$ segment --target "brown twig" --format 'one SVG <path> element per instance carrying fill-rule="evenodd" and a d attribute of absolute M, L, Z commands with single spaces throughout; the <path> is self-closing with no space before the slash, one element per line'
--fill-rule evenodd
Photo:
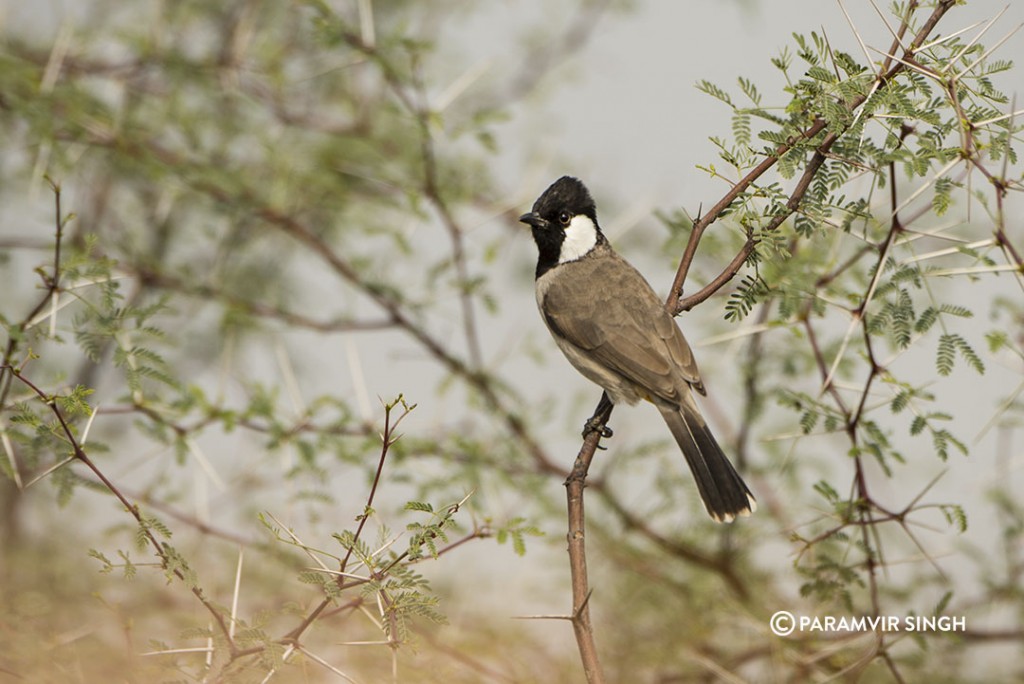
<path fill-rule="evenodd" d="M 61 248 L 66 220 L 62 214 L 61 201 L 61 184 L 47 179 L 54 194 L 55 228 L 55 243 L 53 247 L 53 272 L 47 275 L 40 267 L 39 271 L 45 290 L 43 296 L 22 320 L 14 326 L 18 334 L 11 334 L 0 365 L 0 406 L 5 406 L 14 378 L 14 356 L 17 352 L 22 335 L 53 298 L 60 290 L 61 264 Z"/>
<path fill-rule="evenodd" d="M 595 424 L 585 437 L 570 474 L 565 483 L 567 494 L 568 531 L 567 538 L 573 601 L 571 620 L 588 684 L 604 683 L 605 678 L 598 656 L 590 618 L 589 603 L 591 592 L 588 579 L 585 540 L 585 526 L 584 492 L 587 474 L 602 435 L 602 429 L 612 413 L 612 403 L 602 403 L 594 417 Z"/>

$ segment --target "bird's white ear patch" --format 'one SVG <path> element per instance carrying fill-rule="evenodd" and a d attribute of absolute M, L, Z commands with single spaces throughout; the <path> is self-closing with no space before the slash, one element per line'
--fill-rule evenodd
<path fill-rule="evenodd" d="M 592 219 L 584 214 L 580 214 L 573 217 L 564 230 L 565 236 L 560 250 L 559 263 L 574 261 L 584 256 L 592 250 L 597 242 L 597 228 Z"/>

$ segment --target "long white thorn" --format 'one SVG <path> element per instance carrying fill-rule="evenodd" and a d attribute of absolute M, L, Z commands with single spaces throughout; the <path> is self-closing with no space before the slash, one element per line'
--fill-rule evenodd
<path fill-rule="evenodd" d="M 974 61 L 955 76 L 956 79 L 960 79 L 964 75 L 972 70 L 979 64 L 990 56 L 996 50 L 1002 46 L 1003 44 L 1024 27 L 1024 21 L 1009 32 L 1002 38 Z"/>
<path fill-rule="evenodd" d="M 234 586 L 229 625 L 229 638 L 233 639 L 235 632 L 237 621 L 237 613 L 244 556 L 244 547 L 239 547 L 238 562 L 237 562 L 235 582 Z"/>

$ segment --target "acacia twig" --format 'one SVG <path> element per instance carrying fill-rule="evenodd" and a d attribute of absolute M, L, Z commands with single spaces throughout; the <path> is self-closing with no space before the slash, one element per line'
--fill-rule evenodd
<path fill-rule="evenodd" d="M 9 373 L 30 390 L 48 407 L 58 422 L 61 432 L 71 448 L 75 459 L 83 463 L 102 483 L 104 488 L 114 495 L 138 524 L 142 535 L 152 548 L 155 554 L 160 559 L 162 568 L 188 584 L 191 591 L 211 615 L 225 638 L 230 652 L 235 653 L 237 649 L 228 625 L 222 613 L 205 595 L 201 587 L 186 581 L 185 573 L 176 564 L 165 545 L 158 540 L 152 529 L 152 525 L 144 518 L 139 507 L 131 501 L 105 474 L 90 458 L 75 436 L 58 405 L 55 397 L 48 396 L 41 388 L 29 379 L 17 368 L 5 364 L 1 369 Z"/>
<path fill-rule="evenodd" d="M 380 436 L 382 444 L 377 469 L 363 511 L 358 517 L 359 523 L 346 554 L 340 563 L 336 581 L 340 590 L 348 589 L 351 584 L 345 574 L 351 556 L 357 546 L 366 523 L 372 512 L 372 506 L 390 448 L 398 438 L 394 433 L 396 427 L 414 407 L 407 406 L 401 396 L 396 401 L 385 405 L 385 422 Z M 282 639 L 282 643 L 298 644 L 302 635 L 334 600 L 329 596 L 323 599 L 303 620 Z M 405 411 L 392 422 L 392 411 L 400 401 Z M 408 554 L 407 553 L 400 556 L 385 569 L 378 573 L 382 576 Z"/>
<path fill-rule="evenodd" d="M 666 302 L 667 308 L 674 315 L 689 309 L 710 297 L 733 278 L 737 274 L 756 245 L 756 240 L 749 239 L 721 273 L 696 294 L 682 299 L 682 288 L 705 230 L 727 210 L 748 188 L 777 163 L 779 159 L 802 141 L 811 140 L 825 130 L 828 124 L 824 119 L 818 118 L 791 140 L 781 145 L 732 187 L 707 213 L 694 222 Z M 906 61 L 924 42 L 942 16 L 955 4 L 955 0 L 940 0 L 905 51 L 904 59 L 892 64 L 894 55 L 909 24 L 909 19 L 918 6 L 916 0 L 909 4 L 903 21 L 891 48 L 876 77 L 876 86 L 883 86 L 908 67 Z M 797 209 L 810 184 L 826 157 L 830 149 L 844 130 L 839 132 L 829 132 L 815 150 L 815 153 L 785 205 L 785 209 L 774 217 L 762 230 L 774 231 Z M 856 112 L 867 100 L 869 95 L 859 95 L 843 105 L 850 112 Z"/>
<path fill-rule="evenodd" d="M 599 406 L 599 412 L 595 414 L 592 427 L 585 437 L 570 474 L 565 483 L 567 491 L 568 530 L 567 539 L 571 578 L 573 605 L 571 620 L 588 684 L 603 684 L 605 677 L 599 661 L 590 618 L 589 603 L 591 592 L 588 579 L 585 540 L 585 524 L 584 491 L 588 471 L 602 436 L 602 430 L 612 412 L 612 404 L 602 402 Z"/>

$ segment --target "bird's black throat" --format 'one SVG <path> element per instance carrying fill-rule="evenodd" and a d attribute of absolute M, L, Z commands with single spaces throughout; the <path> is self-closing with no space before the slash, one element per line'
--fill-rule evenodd
<path fill-rule="evenodd" d="M 564 232 L 560 230 L 533 226 L 532 231 L 533 237 L 537 246 L 539 255 L 535 273 L 535 278 L 539 279 L 546 272 L 558 265 L 562 244 L 565 238 Z"/>

